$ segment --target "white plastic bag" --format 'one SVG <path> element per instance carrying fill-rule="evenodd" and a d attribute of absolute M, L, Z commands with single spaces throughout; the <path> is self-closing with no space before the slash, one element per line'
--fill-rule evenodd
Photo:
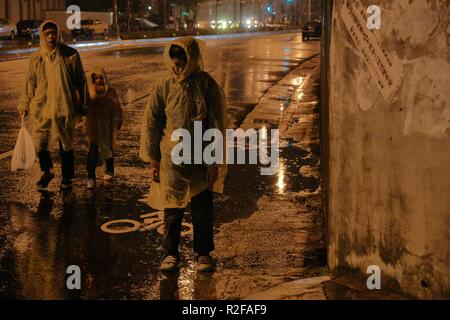
<path fill-rule="evenodd" d="M 15 171 L 18 169 L 28 169 L 32 166 L 36 159 L 36 154 L 32 139 L 30 135 L 26 129 L 24 125 L 24 120 L 22 117 L 22 122 L 21 127 L 17 141 L 14 150 L 11 163 L 11 171 Z"/>

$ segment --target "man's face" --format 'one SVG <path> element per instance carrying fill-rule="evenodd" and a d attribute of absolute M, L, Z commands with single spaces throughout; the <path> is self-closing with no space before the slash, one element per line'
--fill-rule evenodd
<path fill-rule="evenodd" d="M 175 58 L 173 58 L 172 61 L 174 65 L 174 70 L 176 74 L 177 75 L 181 75 L 186 65 L 186 61 L 181 59 Z"/>
<path fill-rule="evenodd" d="M 52 49 L 56 47 L 57 43 L 57 30 L 53 28 L 49 28 L 43 31 L 47 46 Z"/>

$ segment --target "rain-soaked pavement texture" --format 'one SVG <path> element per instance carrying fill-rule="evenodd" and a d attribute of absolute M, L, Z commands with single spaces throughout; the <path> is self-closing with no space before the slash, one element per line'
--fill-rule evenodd
<path fill-rule="evenodd" d="M 100 184 L 95 192 L 85 189 L 86 174 L 84 162 L 86 152 L 81 132 L 77 131 L 76 166 L 76 178 L 73 192 L 60 193 L 59 188 L 59 158 L 54 154 L 57 175 L 46 192 L 38 193 L 35 186 L 40 174 L 37 163 L 31 170 L 10 173 L 10 158 L 3 154 L 13 148 L 20 124 L 15 108 L 21 92 L 27 60 L 19 60 L 0 62 L 0 88 L 1 92 L 0 135 L 0 298 L 43 299 L 204 299 L 234 298 L 233 293 L 217 292 L 217 281 L 222 281 L 214 275 L 196 275 L 189 213 L 186 214 L 185 236 L 180 247 L 183 260 L 180 272 L 170 276 L 162 275 L 157 271 L 162 257 L 160 228 L 161 222 L 160 215 L 146 205 L 145 200 L 150 180 L 146 164 L 138 158 L 140 123 L 149 88 L 162 73 L 162 46 L 86 52 L 81 54 L 86 71 L 97 65 L 106 67 L 112 87 L 116 88 L 123 102 L 125 122 L 118 139 L 116 159 L 116 177 L 113 185 Z M 319 42 L 302 43 L 300 34 L 288 33 L 269 36 L 206 41 L 204 56 L 205 67 L 225 89 L 233 126 L 237 126 L 257 103 L 259 98 L 278 80 L 308 57 L 319 51 Z M 231 165 L 224 194 L 216 197 L 216 230 L 221 230 L 221 226 L 248 220 L 263 202 L 270 207 L 271 197 L 283 197 L 283 193 L 318 188 L 318 180 L 299 177 L 299 167 L 313 161 L 302 149 L 292 146 L 282 150 L 280 159 L 284 178 L 281 186 L 278 176 L 260 176 L 257 165 Z M 82 290 L 71 290 L 66 289 L 66 268 L 71 265 L 79 266 L 82 273 Z M 225 246 L 226 227 L 217 241 L 217 251 Z M 218 273 L 232 261 L 225 257 L 218 261 Z M 127 219 L 124 224 L 113 221 Z"/>

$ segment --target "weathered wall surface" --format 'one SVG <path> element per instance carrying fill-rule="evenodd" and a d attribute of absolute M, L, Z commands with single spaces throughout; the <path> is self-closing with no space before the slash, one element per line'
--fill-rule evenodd
<path fill-rule="evenodd" d="M 330 120 L 329 125 L 330 143 L 328 204 L 329 246 L 329 264 L 333 271 L 342 268 L 356 269 L 364 275 L 369 265 L 378 265 L 382 272 L 382 280 L 395 279 L 402 290 L 421 298 L 450 298 L 450 289 L 450 73 L 448 31 L 448 9 L 446 0 L 400 0 L 390 1 L 362 0 L 363 6 L 377 5 L 381 7 L 382 28 L 375 31 L 392 62 L 400 80 L 393 96 L 384 98 L 360 52 L 343 22 L 340 12 L 345 0 L 335 0 L 333 6 L 330 57 Z"/>

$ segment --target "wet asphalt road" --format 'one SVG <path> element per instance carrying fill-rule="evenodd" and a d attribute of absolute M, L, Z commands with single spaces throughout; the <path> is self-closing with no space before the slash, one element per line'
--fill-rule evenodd
<path fill-rule="evenodd" d="M 180 273 L 170 276 L 161 275 L 158 270 L 161 254 L 160 216 L 144 203 L 150 181 L 146 164 L 138 158 L 140 123 L 149 88 L 164 70 L 161 46 L 83 52 L 81 56 L 86 70 L 97 65 L 106 67 L 111 85 L 118 91 L 124 106 L 124 126 L 119 135 L 116 158 L 116 179 L 113 184 L 99 184 L 96 191 L 88 191 L 85 187 L 86 176 L 84 140 L 79 130 L 76 139 L 76 178 L 73 192 L 59 192 L 59 158 L 54 154 L 57 176 L 46 192 L 37 193 L 35 185 L 40 175 L 37 163 L 31 170 L 13 173 L 9 171 L 10 157 L 0 159 L 0 298 L 41 299 L 176 299 L 216 298 L 205 293 L 209 280 L 195 275 L 189 213 L 186 214 L 186 235 L 181 246 L 183 261 Z M 225 89 L 233 126 L 237 126 L 269 87 L 304 60 L 320 50 L 318 42 L 301 43 L 301 34 L 287 33 L 268 36 L 238 37 L 222 40 L 207 40 L 204 55 L 205 68 Z M 251 215 L 260 196 L 277 192 L 277 176 L 260 177 L 258 166 L 230 166 L 224 195 L 216 196 L 216 228 L 222 224 Z M 21 91 L 27 60 L 0 61 L 0 155 L 13 148 L 20 124 L 15 109 Z M 281 154 L 286 178 L 285 189 L 292 191 L 318 187 L 315 180 L 299 179 L 297 160 L 302 151 L 291 148 Z M 66 285 L 66 268 L 71 265 L 79 265 L 82 275 L 81 290 L 67 290 Z M 125 224 L 113 223 L 108 227 L 105 222 L 128 219 Z M 98 177 L 103 173 L 99 167 Z"/>

